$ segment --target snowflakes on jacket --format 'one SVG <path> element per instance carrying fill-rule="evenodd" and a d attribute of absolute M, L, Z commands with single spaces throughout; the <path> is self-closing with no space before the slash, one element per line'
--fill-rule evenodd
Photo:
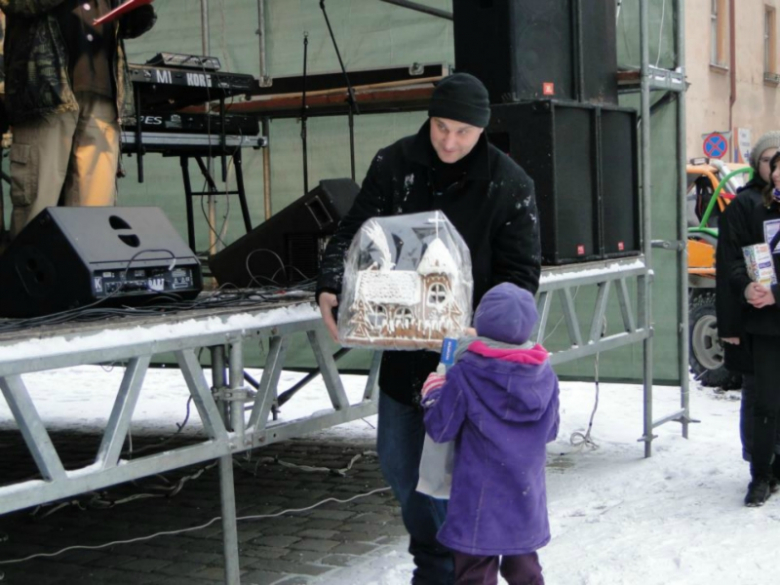
<path fill-rule="evenodd" d="M 538 220 L 533 181 L 523 169 L 488 141 L 484 133 L 471 153 L 472 161 L 464 178 L 437 195 L 432 185 L 437 159 L 430 142 L 430 122 L 426 121 L 416 135 L 405 137 L 378 152 L 372 161 L 353 206 L 329 241 L 321 262 L 317 291 L 342 293 L 345 255 L 354 236 L 365 221 L 373 217 L 441 210 L 468 245 L 472 264 L 473 289 L 472 304 L 476 305 L 487 290 L 500 282 L 511 282 L 532 292 L 538 290 L 541 256 Z M 384 393 L 403 403 L 412 404 L 428 374 L 436 368 L 439 355 L 430 351 L 387 351 L 383 353 L 379 384 Z M 342 296 L 340 308 L 347 307 Z"/>

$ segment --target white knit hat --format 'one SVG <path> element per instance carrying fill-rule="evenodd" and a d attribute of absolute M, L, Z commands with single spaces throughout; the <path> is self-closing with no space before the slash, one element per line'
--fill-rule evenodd
<path fill-rule="evenodd" d="M 780 131 L 770 131 L 761 136 L 756 142 L 751 151 L 750 156 L 750 164 L 757 172 L 759 165 L 759 158 L 764 151 L 770 148 L 775 148 L 780 149 Z"/>

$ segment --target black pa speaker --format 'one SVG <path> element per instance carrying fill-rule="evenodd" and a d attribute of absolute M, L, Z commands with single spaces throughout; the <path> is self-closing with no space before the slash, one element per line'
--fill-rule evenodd
<path fill-rule="evenodd" d="M 158 207 L 50 207 L 40 213 L 15 238 L 0 258 L 0 315 L 6 317 L 33 317 L 96 304 L 101 307 L 152 303 L 159 304 L 172 299 L 188 300 L 196 297 L 202 288 L 200 263 Z"/>
<path fill-rule="evenodd" d="M 635 110 L 600 108 L 599 140 L 602 196 L 601 200 L 602 240 L 605 257 L 618 257 L 638 254 L 641 250 L 641 240 L 639 186 L 639 175 L 637 117 Z"/>
<path fill-rule="evenodd" d="M 490 141 L 508 154 L 534 178 L 539 212 L 543 264 L 556 265 L 638 254 L 640 250 L 636 127 L 636 112 L 630 109 L 601 107 L 548 100 L 542 101 L 493 106 L 491 122 L 487 130 Z"/>
<path fill-rule="evenodd" d="M 287 285 L 316 277 L 319 271 L 320 259 L 328 237 L 334 233 L 339 221 L 347 214 L 360 188 L 352 179 L 332 179 L 320 181 L 319 186 L 269 218 L 263 223 L 210 258 L 209 266 L 220 285 L 232 284 L 238 287 L 277 285 Z"/>
<path fill-rule="evenodd" d="M 494 104 L 550 98 L 614 105 L 618 104 L 615 0 L 453 0 L 455 58 L 456 70 L 473 74 L 485 83 Z"/>

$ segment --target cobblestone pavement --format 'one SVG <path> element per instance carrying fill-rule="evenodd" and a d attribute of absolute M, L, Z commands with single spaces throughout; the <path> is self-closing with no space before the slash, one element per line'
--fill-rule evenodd
<path fill-rule="evenodd" d="M 56 504 L 0 516 L 0 560 L 15 559 L 37 553 L 54 552 L 73 545 L 97 545 L 201 525 L 220 515 L 219 466 L 204 464 L 72 499 L 60 506 Z M 242 585 L 300 585 L 311 583 L 346 566 L 358 564 L 396 544 L 405 533 L 397 504 L 389 491 L 343 503 L 329 502 L 312 510 L 257 520 L 240 521 L 238 525 Z M 307 507 L 327 498 L 344 499 L 385 487 L 371 443 L 304 439 L 281 443 L 233 458 L 238 516 L 263 515 Z M 129 544 L 119 544 L 96 550 L 76 550 L 51 558 L 39 558 L 18 564 L 0 566 L 1 585 L 200 585 L 224 583 L 221 521 L 201 530 Z M 0 432 L 0 484 L 36 476 L 36 470 L 18 432 Z M 95 435 L 53 433 L 52 439 L 68 469 L 93 459 L 101 439 Z M 357 454 L 364 454 L 345 475 L 285 466 L 281 462 L 337 469 L 345 468 Z M 135 439 L 135 450 L 160 441 L 156 438 Z M 163 495 L 180 485 L 178 493 Z"/>

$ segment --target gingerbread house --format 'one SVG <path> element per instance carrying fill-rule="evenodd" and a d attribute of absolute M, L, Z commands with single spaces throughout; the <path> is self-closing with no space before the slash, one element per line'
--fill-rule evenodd
<path fill-rule="evenodd" d="M 463 327 L 462 320 L 464 310 L 455 291 L 459 285 L 459 274 L 458 265 L 441 239 L 437 237 L 428 244 L 416 270 L 392 270 L 392 264 L 386 258 L 357 273 L 354 300 L 350 308 L 350 317 L 343 342 L 348 345 L 370 345 L 374 347 L 411 348 L 425 348 L 438 349 L 444 337 L 460 334 Z"/>

